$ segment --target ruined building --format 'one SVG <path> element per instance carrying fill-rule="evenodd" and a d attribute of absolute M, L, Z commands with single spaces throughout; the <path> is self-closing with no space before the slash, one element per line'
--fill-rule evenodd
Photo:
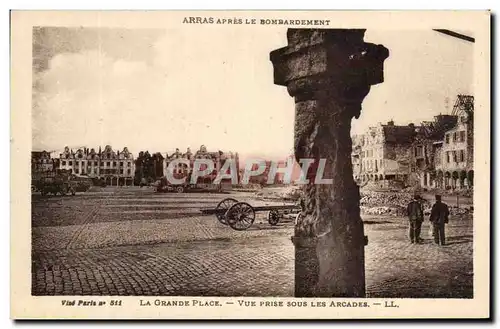
<path fill-rule="evenodd" d="M 352 155 L 354 178 L 358 183 L 363 184 L 369 181 L 373 181 L 383 186 L 388 186 L 393 182 L 407 182 L 409 175 L 409 165 L 410 155 L 409 151 L 416 134 L 416 127 L 412 124 L 404 126 L 400 125 L 395 125 L 393 121 L 390 121 L 385 124 L 381 124 L 369 128 L 367 132 L 361 135 L 354 136 L 353 141 L 353 151 Z"/>
<path fill-rule="evenodd" d="M 194 167 L 194 163 L 196 159 L 206 159 L 212 161 L 214 165 L 212 172 L 204 176 L 198 178 L 198 184 L 212 184 L 217 175 L 224 165 L 226 161 L 230 160 L 235 162 L 237 171 L 239 167 L 239 157 L 238 153 L 218 151 L 207 151 L 207 146 L 201 145 L 199 150 L 194 153 L 188 147 L 185 153 L 180 152 L 178 148 L 171 155 L 167 154 L 163 162 L 163 170 L 166 175 L 167 170 L 171 170 L 174 177 L 177 178 L 188 177 Z M 183 161 L 178 163 L 170 169 L 169 167 L 171 162 L 176 159 L 182 159 Z M 207 168 L 205 164 L 201 164 L 200 170 L 204 170 Z M 222 182 L 231 182 L 231 179 L 223 179 Z M 229 173 L 229 167 L 226 173 Z"/>
<path fill-rule="evenodd" d="M 104 150 L 102 151 L 100 146 L 98 151 L 84 147 L 79 149 L 75 152 L 66 146 L 63 153 L 59 155 L 59 169 L 67 170 L 72 173 L 78 175 L 86 176 L 95 180 L 102 180 L 108 185 L 118 186 L 129 185 L 133 185 L 134 169 L 134 161 L 133 156 L 126 147 L 121 151 L 114 151 L 110 145 L 106 145 Z"/>
<path fill-rule="evenodd" d="M 54 169 L 54 160 L 56 159 L 52 159 L 50 153 L 46 151 L 32 151 L 31 154 L 31 167 L 32 175 L 39 174 L 37 173 L 42 173 L 55 170 Z"/>
<path fill-rule="evenodd" d="M 473 187 L 474 170 L 473 166 L 474 162 L 474 128 L 473 124 L 474 104 L 474 100 L 473 96 L 463 95 L 458 95 L 453 111 L 453 115 L 457 116 L 457 121 L 454 127 L 445 132 L 444 138 L 441 142 L 436 144 L 436 152 L 435 175 L 428 180 L 428 186 L 446 189 L 460 189 Z"/>
<path fill-rule="evenodd" d="M 417 133 L 411 147 L 410 154 L 410 185 L 419 185 L 425 188 L 431 187 L 431 182 L 435 179 L 436 165 L 441 164 L 441 156 L 440 149 L 446 132 L 454 127 L 457 122 L 457 116 L 453 115 L 439 115 L 434 117 L 434 121 L 424 121 L 417 129 Z"/>
<path fill-rule="evenodd" d="M 474 139 L 473 126 L 473 118 L 474 100 L 473 96 L 459 94 L 451 114 L 442 114 L 435 116 L 433 121 L 425 121 L 417 126 L 410 124 L 406 126 L 397 126 L 392 121 L 368 129 L 366 133 L 353 137 L 352 161 L 354 178 L 361 185 L 372 180 L 380 186 L 389 186 L 393 182 L 399 182 L 406 186 L 420 186 L 424 188 L 457 189 L 473 187 L 473 143 Z"/>

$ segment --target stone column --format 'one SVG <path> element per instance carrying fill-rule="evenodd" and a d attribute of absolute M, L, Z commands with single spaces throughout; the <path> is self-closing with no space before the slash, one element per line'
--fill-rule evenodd
<path fill-rule="evenodd" d="M 287 87 L 289 95 L 295 98 L 295 127 L 294 148 L 297 161 L 301 158 L 327 159 L 323 178 L 333 179 L 333 184 L 314 184 L 316 171 L 308 173 L 309 183 L 303 187 L 302 214 L 296 225 L 293 240 L 295 247 L 295 297 L 365 297 L 364 247 L 367 243 L 360 214 L 359 203 L 359 187 L 354 183 L 351 160 L 352 142 L 350 135 L 352 117 L 360 117 L 362 101 L 373 85 L 383 82 L 383 63 L 390 53 L 385 47 L 364 42 L 364 29 L 289 29 L 287 33 L 288 46 L 271 52 L 270 58 L 274 67 L 274 83 Z"/>

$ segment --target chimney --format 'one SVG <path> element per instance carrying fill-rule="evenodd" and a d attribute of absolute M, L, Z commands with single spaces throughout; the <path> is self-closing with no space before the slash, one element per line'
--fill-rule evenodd
<path fill-rule="evenodd" d="M 394 126 L 394 122 L 395 121 L 391 120 L 387 122 L 387 125 L 390 126 Z"/>

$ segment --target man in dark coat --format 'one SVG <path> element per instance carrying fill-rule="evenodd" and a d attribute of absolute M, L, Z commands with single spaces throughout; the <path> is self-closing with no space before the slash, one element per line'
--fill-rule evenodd
<path fill-rule="evenodd" d="M 440 194 L 435 196 L 436 201 L 432 208 L 429 220 L 432 224 L 434 228 L 434 240 L 436 244 L 445 245 L 445 224 L 447 224 L 449 219 L 449 209 L 446 204 L 441 202 L 441 198 Z"/>
<path fill-rule="evenodd" d="M 411 243 L 421 243 L 420 235 L 422 223 L 424 218 L 422 206 L 420 202 L 420 195 L 415 194 L 413 200 L 408 204 L 407 209 L 407 214 L 409 221 L 409 236 Z"/>

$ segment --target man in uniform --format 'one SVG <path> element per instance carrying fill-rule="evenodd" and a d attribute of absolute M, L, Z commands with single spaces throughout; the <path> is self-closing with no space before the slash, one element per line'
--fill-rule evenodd
<path fill-rule="evenodd" d="M 422 223 L 424 218 L 422 206 L 420 202 L 420 195 L 415 194 L 413 200 L 408 204 L 407 209 L 407 214 L 409 221 L 409 236 L 411 243 L 421 243 L 420 235 Z"/>
<path fill-rule="evenodd" d="M 448 222 L 449 213 L 449 209 L 446 204 L 441 202 L 441 198 L 440 194 L 435 196 L 436 201 L 431 210 L 430 218 L 429 219 L 432 224 L 434 228 L 434 240 L 436 244 L 445 245 L 445 226 Z"/>

